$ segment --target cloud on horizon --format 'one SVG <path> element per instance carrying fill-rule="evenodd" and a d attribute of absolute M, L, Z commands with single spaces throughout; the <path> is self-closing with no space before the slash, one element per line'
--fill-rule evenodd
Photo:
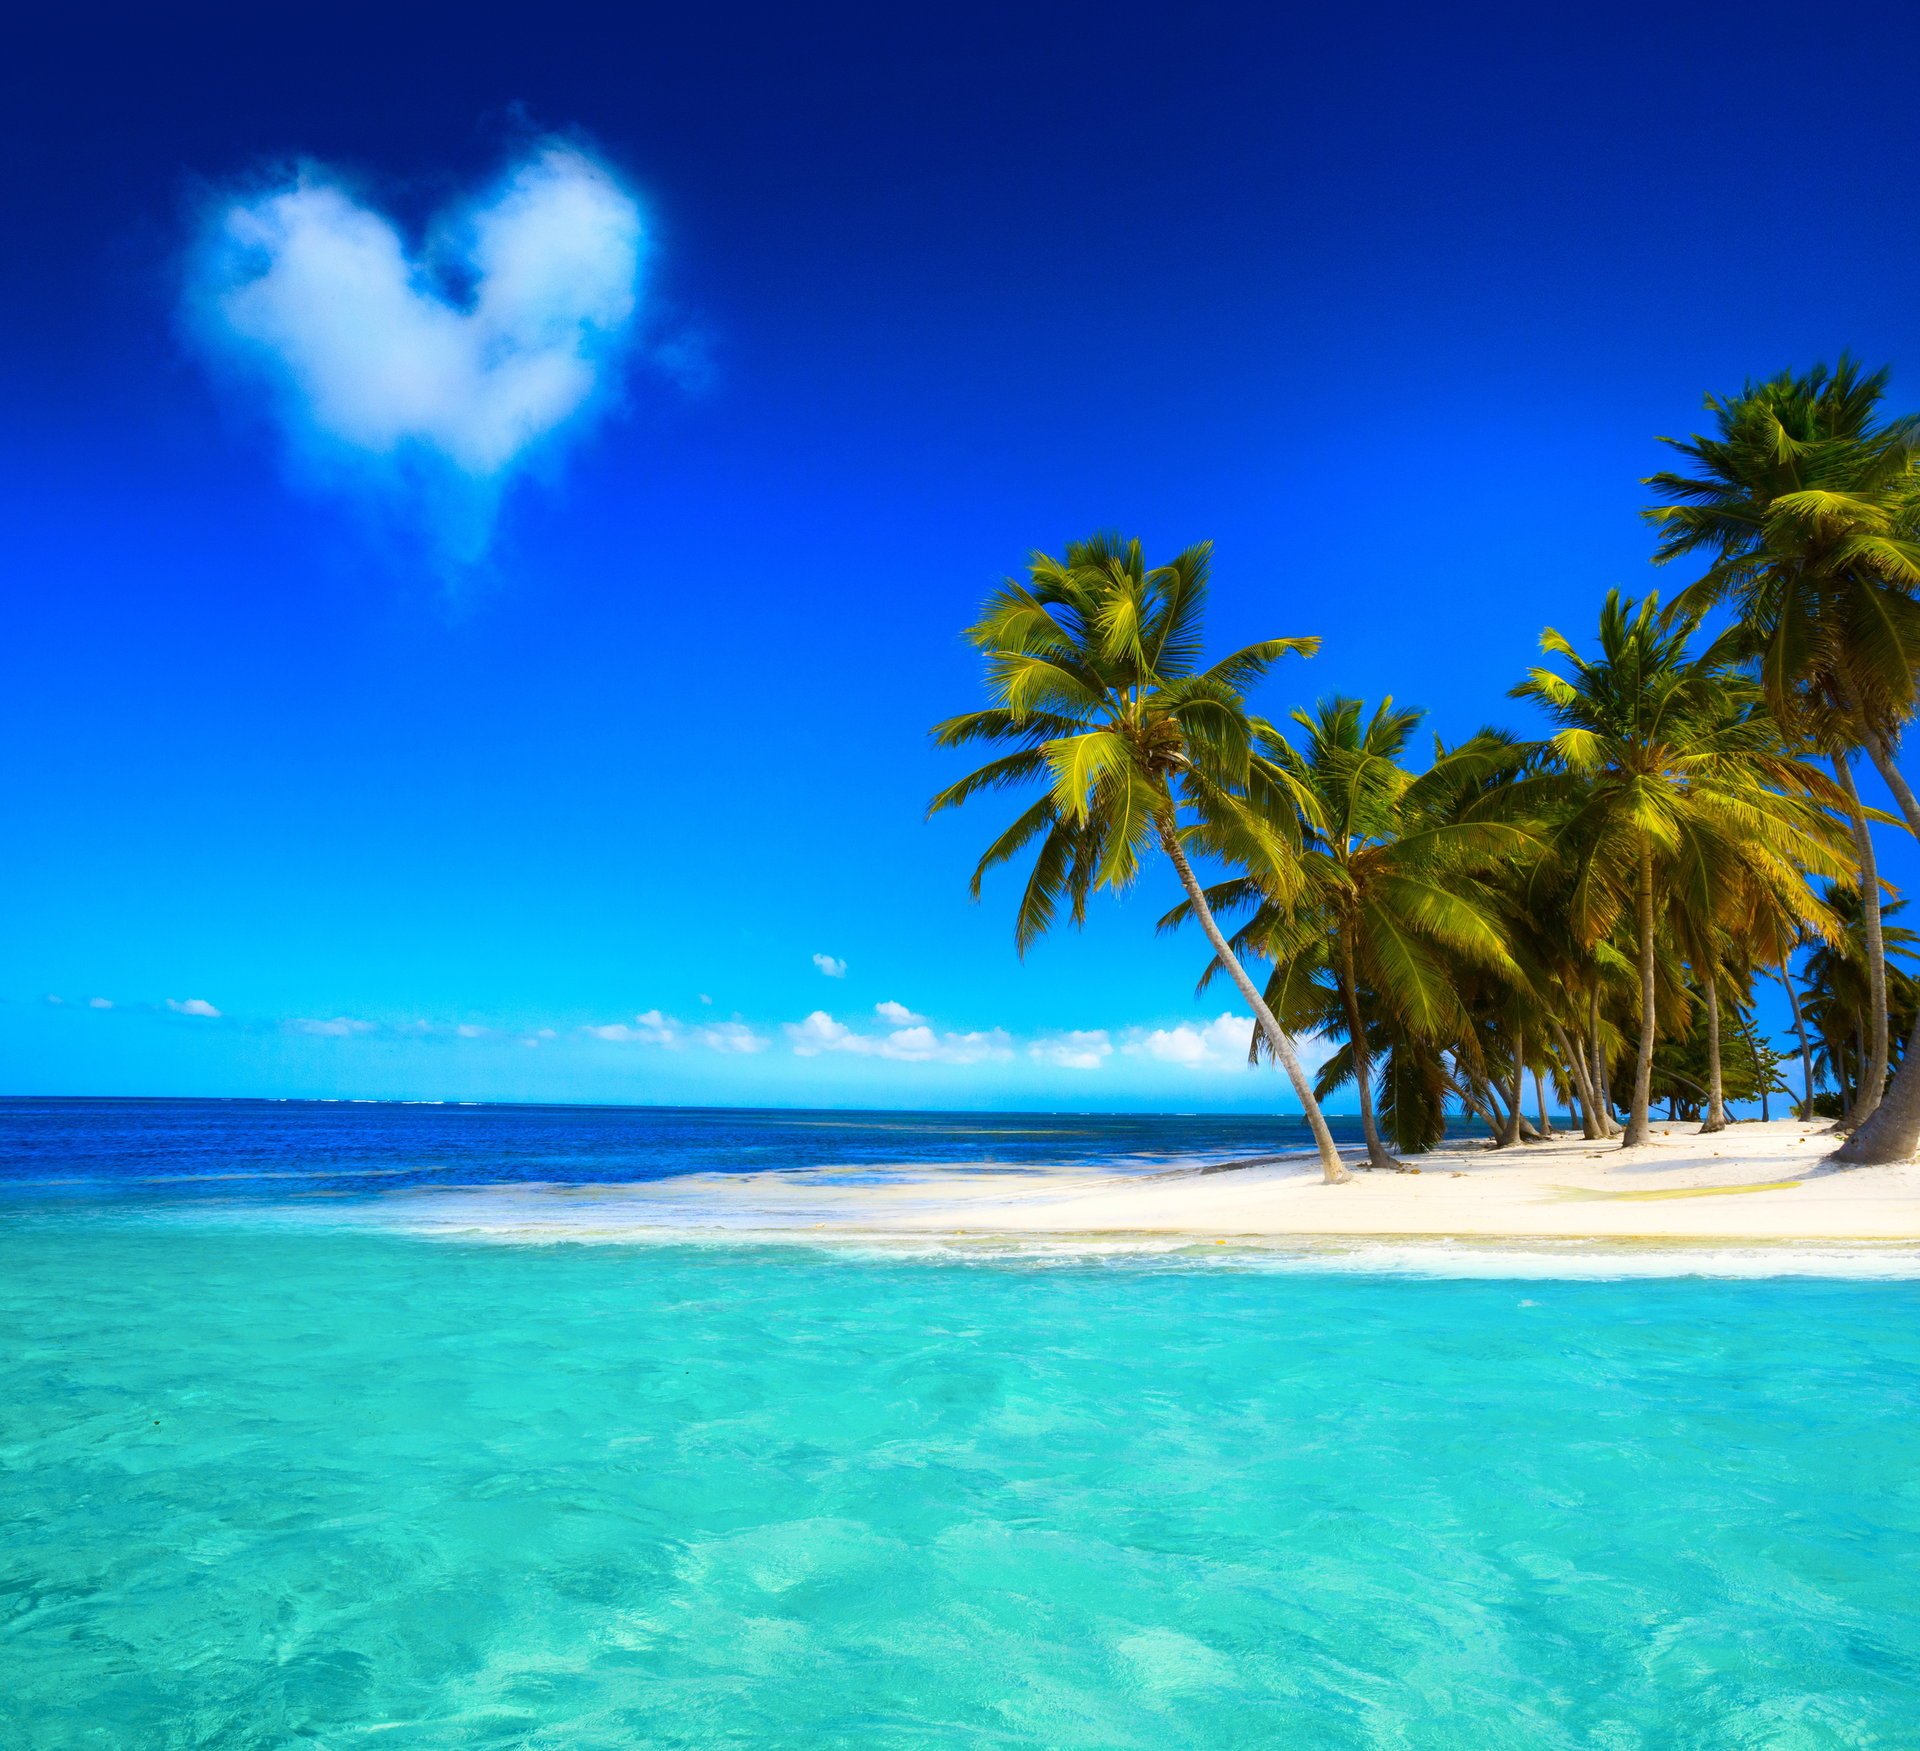
<path fill-rule="evenodd" d="M 1220 1069 L 1245 1068 L 1253 1024 L 1251 1017 L 1228 1012 L 1203 1025 L 1183 1023 L 1171 1028 L 1135 1031 L 1120 1049 L 1126 1053 L 1193 1068 Z"/>
<path fill-rule="evenodd" d="M 899 1061 L 970 1064 L 993 1059 L 1008 1059 L 1014 1055 L 1012 1038 L 1002 1029 L 961 1033 L 937 1033 L 925 1024 L 901 1027 L 882 1034 L 857 1033 L 824 1011 L 815 1010 L 799 1023 L 786 1023 L 783 1029 L 796 1056 L 814 1056 L 827 1052 L 843 1052 Z"/>
<path fill-rule="evenodd" d="M 337 174 L 310 164 L 264 190 L 226 201 L 213 216 L 189 265 L 185 298 L 195 332 L 212 356 L 264 391 L 303 460 L 341 482 L 405 498 L 454 561 L 477 561 L 488 543 L 499 498 L 511 478 L 610 391 L 638 306 L 647 235 L 638 203 L 607 168 L 575 147 L 549 140 L 526 152 L 489 194 L 435 221 L 417 251 L 386 216 L 359 201 Z"/>
<path fill-rule="evenodd" d="M 204 1018 L 219 1018 L 222 1012 L 207 1000 L 200 998 L 192 998 L 184 1000 L 169 998 L 166 1001 L 167 1008 L 173 1012 L 189 1016 Z"/>
<path fill-rule="evenodd" d="M 748 1055 L 765 1050 L 771 1041 L 739 1019 L 690 1027 L 656 1009 L 638 1014 L 632 1024 L 617 1023 L 585 1026 L 581 1031 L 591 1037 L 611 1043 L 634 1043 L 678 1050 L 690 1044 L 725 1054 Z"/>

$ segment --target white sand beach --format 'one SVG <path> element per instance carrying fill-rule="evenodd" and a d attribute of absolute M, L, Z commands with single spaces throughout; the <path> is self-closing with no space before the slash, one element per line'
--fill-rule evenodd
<path fill-rule="evenodd" d="M 1840 1170 L 1823 1166 L 1836 1141 L 1821 1126 L 1784 1121 L 1740 1124 L 1704 1137 L 1693 1124 L 1659 1125 L 1653 1145 L 1631 1151 L 1569 1137 L 1496 1152 L 1477 1142 L 1409 1159 L 1410 1173 L 1356 1171 L 1350 1184 L 1326 1185 L 1313 1158 L 1275 1158 L 1243 1166 L 1183 1166 L 1156 1173 L 957 1167 L 687 1177 L 644 1184 L 424 1194 L 406 1225 L 437 1232 L 528 1238 L 637 1239 L 704 1231 L 749 1237 L 1186 1240 L 1264 1243 L 1313 1238 L 1569 1240 L 1723 1243 L 1920 1243 L 1920 1165 Z"/>

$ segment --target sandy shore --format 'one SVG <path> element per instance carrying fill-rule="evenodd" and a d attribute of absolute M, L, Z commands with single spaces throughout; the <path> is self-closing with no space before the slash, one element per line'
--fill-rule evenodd
<path fill-rule="evenodd" d="M 1662 1125 L 1652 1145 L 1631 1151 L 1569 1137 L 1500 1152 L 1475 1144 L 1410 1159 L 1417 1173 L 1356 1172 L 1350 1184 L 1326 1186 L 1314 1160 L 1284 1159 L 1223 1171 L 1190 1166 L 1151 1174 L 978 1168 L 697 1176 L 637 1186 L 546 1188 L 534 1193 L 434 1193 L 414 1207 L 410 1225 L 436 1232 L 616 1239 L 701 1232 L 819 1238 L 1109 1239 L 1270 1242 L 1323 1238 L 1545 1240 L 1720 1243 L 1920 1243 L 1920 1165 L 1836 1171 L 1821 1166 L 1834 1144 L 1818 1127 L 1777 1120 L 1702 1137 L 1694 1125 Z"/>

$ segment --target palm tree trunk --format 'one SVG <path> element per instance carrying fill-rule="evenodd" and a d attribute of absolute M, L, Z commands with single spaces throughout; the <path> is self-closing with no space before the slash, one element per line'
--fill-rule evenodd
<path fill-rule="evenodd" d="M 1516 1146 L 1520 1142 L 1523 1119 L 1522 1105 L 1524 1090 L 1524 1032 L 1516 1029 L 1513 1047 L 1513 1072 L 1510 1092 L 1505 1101 L 1508 1111 L 1504 1130 L 1500 1139 L 1500 1147 Z"/>
<path fill-rule="evenodd" d="M 1701 1128 L 1703 1134 L 1725 1130 L 1728 1121 L 1724 1102 L 1723 1083 L 1720 1010 L 1717 992 L 1717 977 L 1710 971 L 1704 980 L 1708 1020 L 1708 1047 L 1709 1097 L 1706 1118 Z"/>
<path fill-rule="evenodd" d="M 1885 954 L 1877 867 L 1870 831 L 1847 759 L 1837 754 L 1831 758 L 1836 778 L 1847 797 L 1849 819 L 1860 862 L 1863 924 L 1869 976 L 1868 1052 L 1853 1106 L 1837 1129 L 1856 1130 L 1869 1118 L 1880 1103 L 1885 1088 L 1889 1054 Z"/>
<path fill-rule="evenodd" d="M 1920 1024 L 1917 1020 L 1900 1067 L 1877 1110 L 1831 1158 L 1837 1162 L 1866 1165 L 1889 1164 L 1911 1160 L 1920 1144 Z M 1863 739 L 1873 763 L 1897 801 L 1911 833 L 1920 840 L 1920 803 L 1900 772 L 1884 739 L 1870 729 Z M 1868 879 L 1863 865 L 1863 883 Z"/>
<path fill-rule="evenodd" d="M 1640 1037 L 1636 1062 L 1633 1098 L 1622 1146 L 1628 1148 L 1650 1144 L 1650 1108 L 1652 1063 L 1656 1023 L 1656 994 L 1655 921 L 1652 846 L 1650 840 L 1643 839 L 1640 848 L 1640 867 L 1637 902 L 1638 950 L 1641 996 Z"/>
<path fill-rule="evenodd" d="M 1539 1117 L 1539 1133 L 1541 1140 L 1551 1139 L 1554 1134 L 1549 1115 L 1544 1072 L 1537 1067 L 1533 1070 L 1536 1098 L 1536 1104 Z"/>
<path fill-rule="evenodd" d="M 1282 1065 L 1294 1089 L 1316 1143 L 1326 1183 L 1341 1183 L 1352 1178 L 1339 1157 L 1339 1152 L 1293 1046 L 1262 995 L 1232 951 L 1213 916 L 1202 888 L 1179 842 L 1175 825 L 1169 820 L 1161 823 L 1161 843 L 1174 865 L 1194 913 L 1217 958 L 1256 1017 L 1273 1055 Z"/>
<path fill-rule="evenodd" d="M 1335 941 L 1339 984 L 1349 1030 L 1349 1038 L 1369 1168 L 1387 1168 L 1404 1172 L 1404 1165 L 1385 1145 L 1379 1134 L 1374 1107 L 1371 1062 L 1353 969 L 1352 949 L 1343 932 Z"/>
<path fill-rule="evenodd" d="M 1601 1136 L 1590 1072 L 1582 1042 L 1577 1046 L 1570 1039 L 1563 1024 L 1555 1022 L 1556 1042 L 1568 1071 L 1578 1104 L 1583 1136 L 1587 1140 L 1598 1140 Z"/>
<path fill-rule="evenodd" d="M 1497 1136 L 1499 1127 L 1487 1111 L 1478 1088 L 1473 1079 L 1463 1074 L 1455 1085 L 1465 1113 L 1486 1125 L 1491 1136 Z"/>
<path fill-rule="evenodd" d="M 1506 1108 L 1497 1085 L 1491 1077 L 1476 1076 L 1474 1081 L 1495 1145 L 1499 1145 L 1507 1125 Z"/>
<path fill-rule="evenodd" d="M 1798 1041 L 1803 1073 L 1803 1095 L 1802 1118 L 1812 1118 L 1811 1104 L 1814 1090 L 1814 1080 L 1811 1054 L 1798 991 L 1787 966 L 1784 962 L 1777 973 L 1789 996 Z"/>
<path fill-rule="evenodd" d="M 1589 995 L 1589 1006 L 1591 1037 L 1591 1076 L 1597 1099 L 1597 1120 L 1602 1139 L 1610 1139 L 1618 1131 L 1613 1116 L 1610 1081 L 1602 1041 L 1599 1012 L 1600 999 L 1598 974 Z"/>

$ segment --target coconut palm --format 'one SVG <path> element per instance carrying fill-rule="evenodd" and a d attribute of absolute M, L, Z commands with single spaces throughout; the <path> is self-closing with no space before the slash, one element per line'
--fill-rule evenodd
<path fill-rule="evenodd" d="M 1263 872 L 1276 887 L 1286 883 L 1301 813 L 1314 807 L 1255 747 L 1264 726 L 1249 713 L 1242 693 L 1279 659 L 1317 650 L 1316 638 L 1270 638 L 1201 668 L 1201 622 L 1211 544 L 1190 547 L 1165 566 L 1147 567 L 1139 543 L 1101 534 L 1069 548 L 1063 560 L 1036 553 L 1027 583 L 1011 580 L 990 598 L 968 637 L 985 654 L 992 707 L 946 720 L 931 732 L 942 748 L 993 742 L 1012 749 L 934 796 L 928 813 L 956 806 L 980 792 L 1040 781 L 1046 788 L 990 845 L 973 873 L 975 898 L 986 871 L 1037 845 L 1014 925 L 1020 952 L 1052 925 L 1064 898 L 1077 925 L 1093 889 L 1128 887 L 1155 848 L 1168 857 L 1218 958 L 1253 1011 L 1270 1051 L 1286 1070 L 1316 1140 L 1327 1181 L 1349 1178 L 1294 1048 L 1213 918 L 1189 852 L 1228 856 Z"/>
<path fill-rule="evenodd" d="M 1705 553 L 1712 561 L 1686 599 L 1733 607 L 1775 716 L 1831 753 L 1863 867 L 1869 982 L 1868 1057 L 1849 1125 L 1864 1125 L 1880 1103 L 1889 1053 L 1885 959 L 1879 928 L 1870 830 L 1848 767 L 1851 749 L 1864 748 L 1899 802 L 1911 831 L 1920 836 L 1920 808 L 1894 757 L 1902 730 L 1920 704 L 1914 680 L 1920 657 L 1920 416 L 1881 420 L 1887 372 L 1864 374 L 1844 355 L 1836 366 L 1749 384 L 1737 398 L 1708 398 L 1717 434 L 1669 441 L 1693 466 L 1693 473 L 1658 473 L 1647 482 L 1669 502 L 1644 513 L 1661 531 L 1657 563 Z M 1895 1113 L 1840 1151 L 1842 1160 L 1904 1160 L 1920 1140 L 1920 1069 L 1912 1069 Z"/>
<path fill-rule="evenodd" d="M 1693 872 L 1765 867 L 1786 884 L 1800 869 L 1849 874 L 1810 796 L 1831 800 L 1835 789 L 1805 762 L 1788 753 L 1754 686 L 1733 672 L 1740 647 L 1726 634 L 1697 656 L 1688 652 L 1701 610 L 1625 600 L 1617 590 L 1610 593 L 1600 615 L 1598 657 L 1589 661 L 1552 628 L 1541 636 L 1542 649 L 1562 659 L 1572 673 L 1537 666 L 1512 693 L 1535 701 L 1558 727 L 1548 744 L 1563 771 L 1567 808 L 1549 838 L 1574 872 L 1569 909 L 1570 926 L 1581 943 L 1595 943 L 1631 917 L 1639 986 L 1638 1044 L 1625 1147 L 1648 1143 L 1652 1058 L 1658 1031 L 1657 997 L 1661 901 Z"/>
<path fill-rule="evenodd" d="M 1799 1004 L 1804 1022 L 1811 1023 L 1820 1041 L 1818 1060 L 1843 1094 L 1858 1084 L 1867 1063 L 1868 1017 L 1873 1000 L 1860 887 L 1855 884 L 1836 884 L 1825 887 L 1821 899 L 1836 921 L 1836 929 L 1815 945 L 1803 964 L 1804 1001 Z M 1920 946 L 1920 934 L 1892 922 L 1905 908 L 1905 901 L 1883 899 L 1881 909 L 1890 1013 L 1902 1019 L 1913 1016 L 1920 985 L 1901 963 L 1912 960 Z"/>
<path fill-rule="evenodd" d="M 1505 794 L 1484 781 L 1516 763 L 1512 744 L 1488 736 L 1438 753 L 1428 771 L 1416 776 L 1399 763 L 1423 714 L 1385 701 L 1369 716 L 1358 699 L 1340 697 L 1291 715 L 1304 734 L 1292 740 L 1276 729 L 1262 734 L 1260 751 L 1287 783 L 1275 791 L 1297 814 L 1274 838 L 1290 848 L 1284 882 L 1257 868 L 1206 892 L 1215 913 L 1253 905 L 1253 915 L 1231 941 L 1275 964 L 1268 1002 L 1321 1020 L 1310 994 L 1290 995 L 1287 981 L 1321 976 L 1339 1002 L 1333 1031 L 1346 1037 L 1335 1061 L 1336 1079 L 1354 1081 L 1370 1167 L 1401 1167 L 1382 1136 L 1375 1107 L 1375 1069 L 1368 1017 L 1386 1020 L 1399 1043 L 1436 1045 L 1458 1034 L 1466 1022 L 1457 995 L 1459 968 L 1470 965 L 1518 982 L 1522 977 L 1507 948 L 1495 897 L 1481 877 L 1489 865 L 1533 846 L 1525 828 L 1500 816 Z M 1182 905 L 1161 921 L 1169 929 L 1194 913 Z"/>

